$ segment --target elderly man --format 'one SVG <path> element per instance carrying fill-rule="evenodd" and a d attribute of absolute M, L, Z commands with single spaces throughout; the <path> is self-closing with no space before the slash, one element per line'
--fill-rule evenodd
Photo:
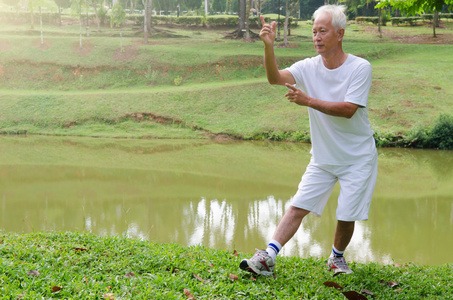
<path fill-rule="evenodd" d="M 240 268 L 255 274 L 268 276 L 274 273 L 276 256 L 281 249 L 295 234 L 305 216 L 310 213 L 320 217 L 336 182 L 340 182 L 340 192 L 336 211 L 337 225 L 334 237 L 332 251 L 327 263 L 328 268 L 336 273 L 353 273 L 349 268 L 343 254 L 353 235 L 355 221 L 367 220 L 373 192 L 375 187 L 377 175 L 377 152 L 366 109 L 372 74 L 372 70 L 368 61 L 343 51 L 342 45 L 346 24 L 345 7 L 336 5 L 324 5 L 314 12 L 313 42 L 318 55 L 297 62 L 287 69 L 278 70 L 273 47 L 276 34 L 276 23 L 266 24 L 261 15 L 262 29 L 259 36 L 264 44 L 264 63 L 268 80 L 270 84 L 284 85 L 290 90 L 284 95 L 289 101 L 299 105 L 308 107 L 312 145 L 310 162 L 302 178 L 290 207 L 285 213 L 276 230 L 266 250 L 258 250 L 252 258 L 241 260 Z"/>

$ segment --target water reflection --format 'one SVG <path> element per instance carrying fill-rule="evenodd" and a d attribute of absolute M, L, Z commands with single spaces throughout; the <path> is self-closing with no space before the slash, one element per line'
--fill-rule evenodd
<path fill-rule="evenodd" d="M 40 231 L 87 231 L 97 234 L 126 235 L 130 237 L 191 245 L 200 244 L 214 248 L 253 252 L 255 248 L 263 248 L 270 239 L 280 219 L 287 208 L 304 169 L 309 160 L 309 145 L 264 143 L 214 143 L 207 141 L 156 141 L 33 137 L 0 137 L 0 195 L 1 199 L 0 228 L 7 231 L 23 232 Z M 452 247 L 453 221 L 453 151 L 422 151 L 402 149 L 379 149 L 379 176 L 368 222 L 357 222 L 355 234 L 348 249 L 348 258 L 362 262 L 437 264 L 449 263 L 449 251 Z M 335 224 L 335 200 L 339 192 L 337 187 L 321 218 L 307 216 L 296 236 L 283 248 L 282 255 L 326 257 L 330 252 Z"/>

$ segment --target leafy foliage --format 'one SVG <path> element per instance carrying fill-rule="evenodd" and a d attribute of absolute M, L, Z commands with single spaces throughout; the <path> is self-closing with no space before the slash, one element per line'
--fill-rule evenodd
<path fill-rule="evenodd" d="M 121 2 L 116 2 L 112 9 L 111 17 L 110 19 L 110 23 L 111 27 L 119 27 L 126 22 L 126 14 L 123 8 L 120 3 Z"/>
<path fill-rule="evenodd" d="M 381 1 L 375 6 L 378 8 L 383 8 L 391 6 L 394 9 L 398 9 L 411 15 L 420 14 L 426 12 L 431 12 L 435 11 L 441 12 L 444 5 L 450 5 L 450 10 L 453 5 L 453 0 L 385 0 Z"/>

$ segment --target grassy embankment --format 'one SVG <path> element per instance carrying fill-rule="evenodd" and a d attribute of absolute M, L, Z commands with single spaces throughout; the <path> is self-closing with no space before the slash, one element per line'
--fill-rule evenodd
<path fill-rule="evenodd" d="M 286 88 L 270 86 L 266 83 L 262 66 L 262 44 L 221 39 L 221 31 L 207 30 L 164 29 L 174 37 L 154 39 L 147 45 L 142 45 L 132 28 L 122 28 L 124 52 L 120 51 L 119 31 L 107 29 L 83 39 L 83 49 L 79 49 L 78 26 L 44 27 L 44 46 L 37 31 L 29 31 L 27 26 L 9 26 L 2 26 L 0 33 L 0 127 L 3 133 L 18 133 L 120 137 L 189 138 L 205 138 L 217 133 L 242 138 L 272 137 L 276 139 L 307 140 L 308 127 L 306 110 L 287 103 L 282 96 Z M 302 298 L 343 299 L 342 291 L 364 292 L 368 298 L 393 299 L 451 299 L 453 294 L 451 265 L 436 267 L 414 266 L 388 266 L 352 263 L 355 275 L 332 277 L 325 269 L 324 262 L 316 259 L 280 258 L 275 278 L 253 278 L 238 271 L 238 261 L 251 255 L 198 247 L 185 247 L 133 240 L 71 233 L 46 233 L 21 235 L 2 233 L 0 245 L 1 295 L 5 299 L 67 298 L 78 299 L 179 299 L 190 298 L 185 289 L 197 299 L 298 299 Z M 375 29 L 364 26 L 351 25 L 345 45 L 346 50 L 369 59 L 374 67 L 374 84 L 371 92 L 369 110 L 373 129 L 384 136 L 405 133 L 418 124 L 428 125 L 441 113 L 452 113 L 453 88 L 448 79 L 452 77 L 452 45 L 409 45 L 397 42 L 388 37 L 379 40 Z M 296 60 L 313 54 L 310 38 L 310 26 L 293 30 L 292 43 L 298 43 L 298 48 L 277 48 L 280 66 L 285 66 Z M 430 34 L 430 27 L 394 28 L 388 27 L 386 33 L 403 35 L 409 30 L 416 30 L 415 34 Z M 341 290 L 324 286 L 325 281 L 334 281 L 345 287 Z M 438 33 L 448 36 L 453 31 L 450 23 Z M 364 289 L 376 295 L 371 297 Z"/>
<path fill-rule="evenodd" d="M 102 299 L 345 299 L 343 293 L 357 293 L 369 299 L 453 299 L 452 265 L 429 267 L 412 265 L 398 266 L 384 266 L 372 263 L 367 264 L 350 263 L 355 272 L 351 275 L 340 275 L 332 278 L 332 273 L 328 272 L 323 261 L 318 259 L 304 259 L 285 257 L 278 257 L 278 266 L 274 277 L 253 277 L 237 269 L 241 259 L 250 255 L 232 251 L 214 250 L 203 247 L 184 247 L 174 244 L 161 244 L 118 237 L 99 237 L 89 234 L 61 233 L 40 233 L 20 235 L 8 233 L 1 233 L 0 252 L 0 280 L 1 284 L 0 295 L 3 299 Z M 333 284 L 338 284 L 337 288 L 329 287 Z"/>
<path fill-rule="evenodd" d="M 270 86 L 266 81 L 262 61 L 262 42 L 249 43 L 224 39 L 222 34 L 229 30 L 164 28 L 145 46 L 132 25 L 121 29 L 104 28 L 98 33 L 93 26 L 89 38 L 84 37 L 80 50 L 78 36 L 79 26 L 75 24 L 61 27 L 45 26 L 43 46 L 37 30 L 31 32 L 28 25 L 3 26 L 0 35 L 1 44 L 0 51 L 0 127 L 2 133 L 16 133 L 120 137 L 185 138 L 203 138 L 221 134 L 244 139 L 270 138 L 276 140 L 309 141 L 308 115 L 305 108 L 293 106 L 283 98 L 286 88 L 278 86 Z M 440 39 L 433 40 L 429 26 L 407 27 L 386 27 L 383 39 L 378 37 L 376 28 L 365 25 L 352 25 L 348 28 L 345 44 L 346 51 L 368 58 L 374 67 L 373 84 L 369 100 L 369 112 L 372 126 L 381 142 L 392 136 L 407 135 L 414 127 L 428 126 L 442 113 L 453 114 L 453 87 L 449 81 L 453 72 L 448 66 L 453 63 L 453 23 L 444 23 L 444 27 L 439 29 Z M 276 49 L 279 65 L 284 67 L 299 59 L 315 55 L 310 37 L 310 25 L 305 24 L 294 30 L 289 42 L 298 47 Z M 423 38 L 424 42 L 441 42 L 446 44 L 407 44 L 411 37 Z M 123 51 L 120 50 L 120 31 L 122 35 Z"/>

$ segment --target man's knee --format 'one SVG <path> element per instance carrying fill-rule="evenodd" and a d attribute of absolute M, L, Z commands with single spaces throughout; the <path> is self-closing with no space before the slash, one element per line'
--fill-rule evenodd
<path fill-rule="evenodd" d="M 294 206 L 290 206 L 287 212 L 287 213 L 293 215 L 291 216 L 303 218 L 304 217 L 308 214 L 310 213 L 310 211 L 300 208 Z"/>

